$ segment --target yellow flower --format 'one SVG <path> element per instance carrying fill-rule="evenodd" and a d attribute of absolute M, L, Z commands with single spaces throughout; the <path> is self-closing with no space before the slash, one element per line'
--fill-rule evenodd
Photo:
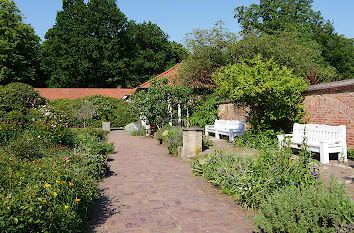
<path fill-rule="evenodd" d="M 71 188 L 72 186 L 73 188 L 74 184 L 70 182 L 69 185 Z"/>
<path fill-rule="evenodd" d="M 66 160 L 66 163 L 70 162 L 70 160 Z"/>
<path fill-rule="evenodd" d="M 65 184 L 67 182 L 65 181 L 61 181 L 62 184 Z"/>
<path fill-rule="evenodd" d="M 56 179 L 56 183 L 60 184 L 62 182 L 57 180 Z"/>
<path fill-rule="evenodd" d="M 53 195 L 55 198 L 58 194 L 55 192 L 53 192 Z"/>
<path fill-rule="evenodd" d="M 82 200 L 77 198 L 73 201 L 78 202 Z"/>
<path fill-rule="evenodd" d="M 70 207 L 67 205 L 65 205 L 64 208 L 67 209 Z"/>
<path fill-rule="evenodd" d="M 45 183 L 44 188 L 50 188 L 52 186 L 50 184 L 46 184 Z"/>
<path fill-rule="evenodd" d="M 47 200 L 45 199 L 41 202 L 46 203 L 47 203 Z"/>

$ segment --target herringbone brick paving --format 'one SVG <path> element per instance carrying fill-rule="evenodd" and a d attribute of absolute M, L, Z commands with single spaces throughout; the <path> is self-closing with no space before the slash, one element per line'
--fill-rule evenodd
<path fill-rule="evenodd" d="M 235 205 L 230 198 L 224 195 L 201 178 L 193 176 L 192 171 L 189 164 L 169 155 L 166 149 L 155 141 L 145 137 L 136 137 L 130 136 L 124 131 L 113 131 L 108 136 L 110 141 L 115 143 L 116 153 L 111 156 L 112 160 L 110 164 L 112 174 L 101 183 L 100 187 L 103 192 L 103 196 L 94 210 L 94 217 L 90 231 L 96 232 L 225 232 L 253 232 L 248 212 Z"/>

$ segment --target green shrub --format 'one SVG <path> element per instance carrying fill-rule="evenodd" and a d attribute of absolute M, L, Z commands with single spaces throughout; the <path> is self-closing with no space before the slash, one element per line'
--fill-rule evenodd
<path fill-rule="evenodd" d="M 19 158 L 22 158 L 27 159 L 32 161 L 39 158 L 43 157 L 44 155 L 40 147 L 41 141 L 38 137 L 33 137 L 33 135 L 21 135 L 23 136 L 18 137 L 10 142 L 7 149 L 7 152 Z"/>
<path fill-rule="evenodd" d="M 108 169 L 107 159 L 107 155 L 96 152 L 107 153 L 112 152 L 112 145 L 107 144 L 102 131 L 89 129 L 81 130 L 74 129 L 78 144 L 75 148 L 71 150 L 61 147 L 53 147 L 51 154 L 48 149 L 45 157 L 29 160 L 16 157 L 10 154 L 6 153 L 0 148 L 0 232 L 82 232 L 86 228 L 89 218 L 89 214 L 93 205 L 99 196 L 99 192 L 97 188 L 97 183 L 106 173 Z M 96 146 L 96 142 L 101 145 Z"/>
<path fill-rule="evenodd" d="M 215 151 L 206 157 L 195 160 L 192 164 L 192 169 L 196 175 L 201 175 L 220 189 L 227 194 L 232 196 L 246 207 L 257 208 L 260 202 L 280 188 L 291 185 L 298 186 L 301 184 L 311 185 L 319 182 L 319 178 L 318 169 L 311 163 L 311 154 L 306 151 L 301 152 L 298 159 L 295 159 L 289 148 L 287 148 L 279 152 L 273 150 L 263 151 L 255 157 L 236 155 L 231 152 L 225 152 Z"/>
<path fill-rule="evenodd" d="M 354 160 L 354 150 L 347 150 L 347 158 L 353 160 Z"/>
<path fill-rule="evenodd" d="M 304 113 L 302 104 L 303 98 L 303 91 L 307 89 L 308 83 L 303 78 L 295 76 L 290 69 L 279 65 L 272 59 L 264 61 L 261 55 L 259 55 L 250 60 L 245 60 L 236 64 L 223 67 L 216 75 L 217 92 L 221 97 L 228 98 L 235 103 L 243 104 L 250 107 L 250 122 L 253 130 L 265 130 L 272 129 L 276 131 L 281 129 L 285 131 L 290 130 L 294 122 L 301 121 Z"/>
<path fill-rule="evenodd" d="M 354 205 L 351 199 L 345 192 L 345 187 L 333 179 L 329 188 L 324 184 L 320 185 L 302 186 L 298 187 L 294 186 L 290 186 L 275 192 L 262 202 L 259 207 L 258 213 L 254 216 L 253 221 L 254 225 L 259 232 L 336 232 L 352 232 L 354 229 Z"/>
<path fill-rule="evenodd" d="M 167 125 L 162 127 L 156 132 L 156 139 L 160 141 L 162 144 L 166 146 L 169 151 L 172 155 L 178 155 L 178 148 L 179 146 L 183 146 L 183 136 L 182 127 L 170 126 Z"/>
<path fill-rule="evenodd" d="M 64 111 L 68 116 L 70 121 L 71 126 L 78 127 L 90 126 L 93 127 L 101 127 L 101 122 L 106 120 L 111 122 L 111 127 L 123 127 L 129 123 L 137 121 L 137 115 L 135 112 L 132 104 L 123 100 L 110 97 L 106 97 L 98 95 L 94 96 L 74 99 L 74 100 L 65 99 L 55 100 L 51 101 L 50 103 L 55 109 Z"/>
<path fill-rule="evenodd" d="M 213 145 L 212 141 L 206 136 L 203 136 L 202 139 L 202 149 L 203 151 L 209 148 Z"/>
<path fill-rule="evenodd" d="M 9 112 L 15 110 L 19 111 L 24 112 L 28 109 L 37 107 L 46 103 L 46 100 L 40 96 L 38 92 L 34 90 L 32 86 L 22 83 L 11 83 L 5 86 L 0 87 L 0 111 Z"/>
<path fill-rule="evenodd" d="M 243 137 L 236 137 L 234 142 L 237 146 L 242 147 L 246 147 L 258 149 L 277 148 L 278 146 L 278 141 L 276 135 L 281 134 L 280 132 L 274 132 L 274 130 L 257 131 L 253 130 L 248 130 L 250 131 L 246 131 Z"/>
<path fill-rule="evenodd" d="M 212 125 L 214 124 L 216 119 L 218 119 L 217 112 L 218 114 L 218 107 L 219 103 L 222 99 L 218 95 L 214 94 L 208 96 L 204 102 L 194 110 L 192 115 L 189 120 L 190 127 L 191 126 L 203 128 L 207 125 Z"/>

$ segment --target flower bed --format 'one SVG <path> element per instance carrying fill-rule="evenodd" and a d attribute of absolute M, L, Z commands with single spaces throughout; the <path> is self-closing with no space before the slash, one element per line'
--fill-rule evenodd
<path fill-rule="evenodd" d="M 83 230 L 88 219 L 90 209 L 98 197 L 97 183 L 106 173 L 108 169 L 107 160 L 107 153 L 112 151 L 112 147 L 107 144 L 103 139 L 103 133 L 95 130 L 88 130 L 84 133 L 76 132 L 78 144 L 72 149 L 56 147 L 54 146 L 43 152 L 47 156 L 40 158 L 31 160 L 24 158 L 20 158 L 12 154 L 5 153 L 4 148 L 0 156 L 0 232 L 79 232 Z M 98 147 L 95 142 L 100 142 Z"/>
<path fill-rule="evenodd" d="M 329 188 L 322 183 L 318 170 L 315 166 L 310 153 L 306 151 L 302 151 L 296 160 L 289 149 L 286 149 L 281 151 L 265 150 L 255 157 L 236 155 L 231 152 L 216 151 L 205 157 L 195 160 L 192 164 L 192 169 L 196 175 L 201 175 L 225 193 L 235 198 L 239 203 L 245 207 L 249 207 L 259 211 L 259 213 L 254 219 L 254 223 L 258 230 L 267 232 L 271 228 L 270 232 L 301 232 L 299 231 L 294 231 L 291 224 L 285 223 L 289 217 L 294 225 L 299 226 L 295 229 L 321 229 L 314 232 L 322 232 L 327 229 L 325 232 L 330 232 L 334 229 L 346 230 L 353 226 L 354 209 L 352 200 L 345 193 L 344 189 L 337 185 L 334 185 Z M 318 221 L 312 221 L 308 224 L 305 219 L 310 212 L 314 214 L 320 212 L 315 208 L 321 208 L 326 211 L 315 217 Z M 333 202 L 325 204 L 329 200 Z M 282 220 L 284 224 L 279 224 Z M 294 194 L 292 197 L 289 192 Z M 340 205 L 333 204 L 340 203 Z M 293 203 L 295 207 L 292 208 Z"/>

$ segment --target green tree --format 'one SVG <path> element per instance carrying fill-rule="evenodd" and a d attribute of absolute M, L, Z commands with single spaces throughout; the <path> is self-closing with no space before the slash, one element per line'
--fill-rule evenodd
<path fill-rule="evenodd" d="M 49 77 L 49 86 L 56 87 L 104 87 L 113 82 L 117 86 L 123 79 L 121 72 L 124 65 L 123 59 L 124 49 L 121 42 L 124 36 L 127 21 L 125 16 L 117 7 L 114 0 L 92 0 L 86 4 L 81 0 L 63 0 L 63 10 L 58 12 L 55 25 L 45 35 L 46 40 L 43 44 L 43 68 Z"/>
<path fill-rule="evenodd" d="M 152 84 L 149 88 L 147 92 L 141 91 L 135 93 L 133 97 L 133 101 L 139 113 L 142 118 L 148 120 L 150 124 L 151 124 L 158 128 L 158 129 L 165 125 L 167 125 L 170 119 L 169 110 L 169 106 L 173 109 L 179 104 L 187 107 L 190 99 L 191 93 L 191 89 L 170 81 L 166 78 L 159 80 L 154 80 Z"/>
<path fill-rule="evenodd" d="M 170 42 L 168 39 L 168 35 L 164 32 L 157 25 L 150 22 L 145 22 L 137 25 L 133 20 L 128 24 L 127 33 L 127 40 L 129 48 L 129 52 L 127 55 L 128 60 L 127 63 L 128 70 L 127 77 L 125 85 L 126 86 L 134 87 L 161 73 L 177 63 L 181 62 L 183 58 L 187 56 L 187 51 L 179 44 L 175 42 Z"/>
<path fill-rule="evenodd" d="M 334 29 L 331 23 L 323 19 L 319 11 L 315 12 L 312 8 L 313 0 L 260 0 L 260 4 L 253 4 L 249 7 L 242 6 L 235 8 L 235 17 L 241 25 L 245 33 L 252 31 L 265 32 L 272 33 L 270 32 L 281 30 L 299 30 L 319 32 L 324 31 L 327 33 L 333 33 Z"/>
<path fill-rule="evenodd" d="M 89 0 L 86 5 L 84 0 L 63 0 L 63 10 L 58 12 L 55 25 L 45 35 L 46 40 L 43 44 L 43 58 L 42 67 L 49 78 L 48 84 L 52 87 L 102 87 L 135 86 L 146 81 L 155 75 L 160 73 L 169 67 L 181 61 L 184 56 L 184 51 L 173 43 L 168 41 L 168 37 L 157 25 L 150 23 L 137 24 L 132 21 L 128 21 L 126 17 L 117 6 L 115 0 Z"/>
<path fill-rule="evenodd" d="M 354 63 L 353 64 L 354 52 L 354 47 L 353 40 L 344 38 L 336 33 L 333 26 L 328 20 L 324 20 L 319 11 L 315 12 L 312 8 L 313 0 L 260 0 L 260 4 L 253 4 L 249 7 L 242 6 L 235 8 L 235 17 L 242 27 L 244 33 L 257 32 L 255 33 L 263 32 L 270 34 L 277 33 L 277 31 L 298 31 L 304 34 L 310 34 L 309 40 L 315 40 L 321 47 L 321 55 L 331 66 L 335 67 L 338 73 L 336 80 L 343 79 L 349 79 L 353 77 Z M 325 80 L 330 81 L 325 76 Z"/>
<path fill-rule="evenodd" d="M 216 73 L 217 78 L 216 82 L 217 86 L 217 92 L 221 97 L 228 98 L 235 103 L 244 104 L 251 108 L 250 118 L 250 122 L 254 130 L 265 130 L 270 129 L 277 130 L 281 129 L 286 130 L 295 122 L 300 121 L 303 115 L 303 111 L 301 104 L 303 99 L 302 92 L 306 89 L 307 85 L 303 78 L 296 77 L 291 70 L 284 66 L 280 66 L 271 59 L 266 61 L 259 55 L 253 59 L 240 62 L 236 64 L 223 67 L 220 72 Z"/>
<path fill-rule="evenodd" d="M 40 85 L 40 80 L 38 79 L 39 61 L 39 46 L 40 38 L 36 36 L 32 27 L 24 23 L 20 11 L 12 0 L 0 0 L 0 84 L 7 84 L 13 82 L 24 82 L 30 84 L 36 84 Z"/>
<path fill-rule="evenodd" d="M 232 60 L 232 55 L 230 52 L 237 41 L 237 37 L 236 34 L 229 32 L 223 27 L 223 23 L 219 21 L 210 29 L 203 29 L 205 30 L 196 29 L 191 33 L 186 36 L 185 41 L 186 47 L 190 50 L 191 54 L 182 62 L 180 73 L 183 78 L 188 82 L 199 80 L 203 82 L 213 81 L 210 79 L 212 73 L 222 66 L 229 64 Z"/>
<path fill-rule="evenodd" d="M 284 31 L 282 32 L 278 31 L 271 34 L 263 33 L 248 33 L 239 41 L 235 45 L 232 52 L 234 61 L 232 62 L 235 63 L 241 61 L 244 59 L 251 59 L 261 53 L 263 59 L 269 59 L 273 58 L 279 65 L 286 66 L 291 69 L 293 69 L 294 74 L 302 77 L 312 71 L 317 71 L 317 74 L 321 76 L 323 80 L 329 81 L 334 79 L 337 73 L 336 69 L 330 65 L 322 56 L 322 51 L 321 46 L 306 33 L 301 33 L 297 31 Z"/>

